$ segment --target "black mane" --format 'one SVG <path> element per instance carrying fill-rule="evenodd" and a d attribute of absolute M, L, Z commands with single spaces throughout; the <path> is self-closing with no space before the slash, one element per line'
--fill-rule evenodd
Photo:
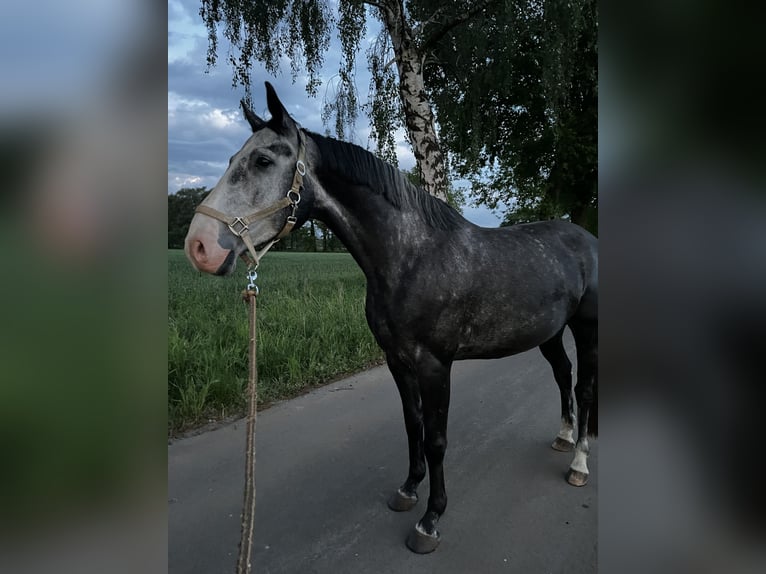
<path fill-rule="evenodd" d="M 425 222 L 435 229 L 452 230 L 464 220 L 460 214 L 445 202 L 429 194 L 413 184 L 395 167 L 381 160 L 366 150 L 356 145 L 340 141 L 311 132 L 306 132 L 319 148 L 322 164 L 319 170 L 331 172 L 353 184 L 364 186 L 379 194 L 392 206 L 402 211 L 416 211 L 422 215 Z"/>

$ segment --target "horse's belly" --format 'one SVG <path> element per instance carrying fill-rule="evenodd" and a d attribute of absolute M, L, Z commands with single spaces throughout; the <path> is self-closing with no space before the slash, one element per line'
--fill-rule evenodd
<path fill-rule="evenodd" d="M 482 343 L 476 343 L 470 342 L 460 345 L 455 356 L 455 360 L 470 359 L 491 359 L 504 357 L 516 354 L 532 349 L 540 344 L 527 341 L 496 341 L 498 342 Z"/>
<path fill-rule="evenodd" d="M 566 315 L 562 313 L 552 313 L 548 312 L 537 316 L 526 316 L 522 318 L 503 320 L 496 316 L 482 321 L 471 321 L 465 324 L 460 330 L 460 336 L 455 359 L 462 359 L 499 358 L 523 352 L 536 347 L 550 339 L 564 327 L 566 320 Z"/>

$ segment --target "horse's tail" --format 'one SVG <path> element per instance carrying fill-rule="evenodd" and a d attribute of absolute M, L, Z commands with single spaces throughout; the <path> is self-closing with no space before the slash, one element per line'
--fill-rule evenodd
<path fill-rule="evenodd" d="M 596 375 L 593 379 L 593 383 L 592 392 L 593 400 L 589 410 L 587 428 L 587 434 L 594 437 L 598 437 L 598 398 L 597 394 L 598 384 L 598 378 Z"/>

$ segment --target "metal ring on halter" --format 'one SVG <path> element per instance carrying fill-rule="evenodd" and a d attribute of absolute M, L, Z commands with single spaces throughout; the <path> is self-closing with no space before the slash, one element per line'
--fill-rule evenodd
<path fill-rule="evenodd" d="M 306 166 L 304 162 L 304 161 L 299 159 L 296 164 L 296 170 L 301 176 L 305 176 L 306 172 Z"/>
<path fill-rule="evenodd" d="M 291 203 L 294 208 L 297 207 L 301 200 L 301 196 L 300 192 L 295 190 L 291 188 L 287 193 L 287 197 L 291 202 Z M 292 195 L 290 194 L 294 194 L 295 198 L 294 199 Z"/>

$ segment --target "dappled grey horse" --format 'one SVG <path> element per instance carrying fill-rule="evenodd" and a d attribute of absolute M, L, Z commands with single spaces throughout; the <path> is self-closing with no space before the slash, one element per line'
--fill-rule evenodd
<path fill-rule="evenodd" d="M 270 84 L 266 84 L 270 121 L 259 118 L 242 103 L 253 134 L 231 159 L 227 171 L 198 209 L 186 238 L 185 253 L 198 270 L 219 275 L 231 274 L 239 256 L 265 246 L 312 218 L 322 221 L 341 239 L 365 274 L 367 282 L 366 316 L 371 330 L 383 351 L 401 397 L 409 449 L 409 474 L 388 503 L 396 511 L 410 510 L 418 502 L 417 487 L 429 471 L 430 487 L 427 509 L 407 539 L 408 548 L 420 553 L 433 551 L 439 543 L 438 521 L 447 504 L 443 472 L 452 362 L 458 359 L 503 357 L 539 347 L 551 366 L 561 394 L 561 429 L 552 445 L 556 450 L 575 450 L 566 480 L 579 487 L 587 482 L 588 435 L 597 435 L 597 241 L 591 234 L 570 222 L 555 220 L 495 229 L 481 228 L 469 222 L 448 205 L 412 185 L 398 170 L 359 147 L 302 130 L 287 112 Z M 567 324 L 573 333 L 579 365 L 574 392 L 579 410 L 575 418 L 572 396 L 572 368 L 561 339 Z M 577 421 L 577 443 L 572 434 Z"/>

